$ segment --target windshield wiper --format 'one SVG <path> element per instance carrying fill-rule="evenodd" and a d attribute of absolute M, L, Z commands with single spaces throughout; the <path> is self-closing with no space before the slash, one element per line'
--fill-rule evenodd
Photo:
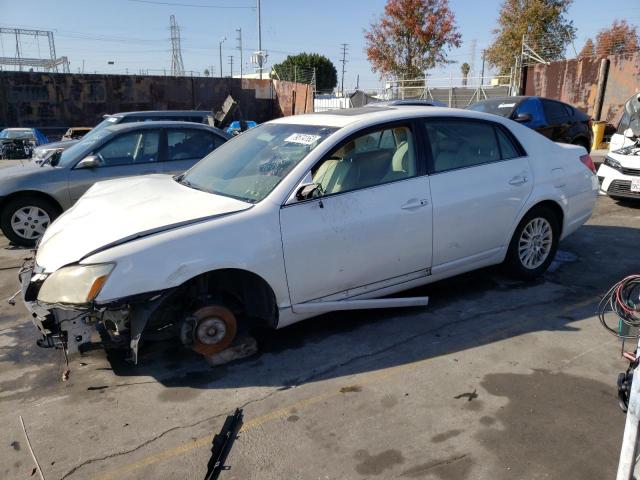
<path fill-rule="evenodd" d="M 193 189 L 209 193 L 211 192 L 208 192 L 203 188 L 195 185 L 191 182 L 185 179 L 183 175 L 178 176 L 173 178 L 177 181 L 177 182 L 186 186 Z"/>

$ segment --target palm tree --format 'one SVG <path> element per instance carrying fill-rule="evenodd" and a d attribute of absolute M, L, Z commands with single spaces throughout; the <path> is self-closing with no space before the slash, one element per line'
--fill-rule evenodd
<path fill-rule="evenodd" d="M 466 62 L 461 65 L 461 70 L 463 78 L 462 79 L 462 85 L 465 86 L 467 85 L 467 78 L 470 71 L 470 65 Z"/>

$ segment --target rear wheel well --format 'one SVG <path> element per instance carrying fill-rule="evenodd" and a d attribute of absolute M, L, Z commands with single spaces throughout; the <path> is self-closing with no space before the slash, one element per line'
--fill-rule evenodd
<path fill-rule="evenodd" d="M 154 324 L 158 326 L 169 323 L 174 323 L 191 314 L 198 308 L 211 303 L 222 303 L 241 319 L 245 328 L 256 326 L 276 327 L 278 322 L 278 311 L 276 299 L 272 289 L 264 279 L 255 273 L 240 269 L 221 269 L 204 273 L 190 279 L 174 290 L 157 309 L 150 320 L 150 325 Z"/>
<path fill-rule="evenodd" d="M 563 227 L 564 219 L 564 213 L 560 205 L 556 202 L 552 200 L 546 200 L 538 203 L 531 207 L 525 214 L 523 218 L 530 212 L 538 208 L 542 207 L 550 209 L 555 215 L 558 222 L 559 232 L 559 236 L 561 236 Z"/>

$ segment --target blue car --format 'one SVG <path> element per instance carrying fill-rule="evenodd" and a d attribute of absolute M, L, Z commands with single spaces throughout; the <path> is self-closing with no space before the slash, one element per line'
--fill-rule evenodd
<path fill-rule="evenodd" d="M 591 148 L 592 140 L 591 119 L 587 114 L 572 106 L 556 100 L 533 96 L 513 96 L 480 101 L 465 108 L 471 110 L 499 115 L 516 121 L 540 133 L 553 141 L 583 146 L 589 152 Z"/>
<path fill-rule="evenodd" d="M 225 131 L 227 134 L 235 136 L 241 133 L 241 132 L 257 126 L 257 123 L 254 121 L 248 121 L 244 122 L 246 126 L 244 129 L 242 128 L 241 121 L 233 121 Z"/>
<path fill-rule="evenodd" d="M 38 146 L 43 145 L 49 142 L 48 138 L 40 131 L 35 128 L 8 128 L 0 131 L 0 159 L 14 159 L 31 158 L 34 149 Z"/>

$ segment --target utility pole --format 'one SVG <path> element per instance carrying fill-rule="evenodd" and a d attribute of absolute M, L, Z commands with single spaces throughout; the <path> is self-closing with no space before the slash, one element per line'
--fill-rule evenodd
<path fill-rule="evenodd" d="M 482 54 L 482 63 L 481 76 L 481 80 L 480 87 L 482 87 L 484 82 L 485 63 L 486 52 L 487 51 L 483 49 Z"/>
<path fill-rule="evenodd" d="M 341 61 L 342 65 L 341 86 L 341 93 L 343 97 L 344 95 L 344 84 L 345 64 L 347 63 L 346 56 L 348 48 L 348 44 L 344 43 L 341 44 L 342 48 L 342 59 Z"/>
<path fill-rule="evenodd" d="M 222 59 L 222 44 L 226 41 L 226 37 L 224 37 L 219 43 L 219 58 L 220 74 L 220 78 L 224 77 L 223 76 Z"/>
<path fill-rule="evenodd" d="M 236 29 L 237 35 L 237 43 L 238 41 L 237 49 L 239 50 L 240 58 L 240 77 L 242 80 L 243 76 L 243 62 L 242 41 L 242 30 L 243 29 L 240 28 Z"/>
<path fill-rule="evenodd" d="M 259 74 L 259 78 L 262 79 L 262 75 L 263 61 L 262 54 L 261 31 L 261 0 L 257 0 L 257 12 L 258 34 L 258 47 L 259 55 L 258 60 Z"/>
<path fill-rule="evenodd" d="M 228 60 L 230 67 L 230 77 L 233 78 L 233 62 L 234 58 L 231 54 L 231 56 L 228 56 Z"/>

